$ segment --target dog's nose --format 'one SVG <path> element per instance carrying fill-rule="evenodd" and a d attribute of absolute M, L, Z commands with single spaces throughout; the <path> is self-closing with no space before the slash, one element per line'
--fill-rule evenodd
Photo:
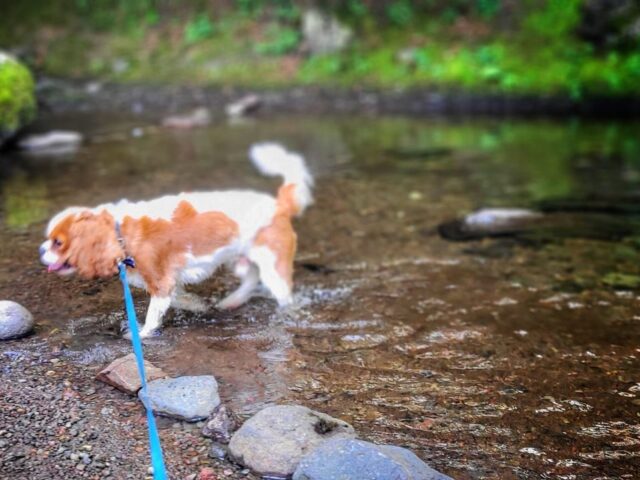
<path fill-rule="evenodd" d="M 46 249 L 42 244 L 39 248 L 39 252 L 40 256 L 44 255 L 46 251 Z"/>

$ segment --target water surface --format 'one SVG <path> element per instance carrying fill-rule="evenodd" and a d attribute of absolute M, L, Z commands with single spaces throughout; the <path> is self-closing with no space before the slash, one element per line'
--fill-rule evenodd
<path fill-rule="evenodd" d="M 288 116 L 260 118 L 239 124 L 217 122 L 204 130 L 176 131 L 149 128 L 157 119 L 86 113 L 59 115 L 43 119 L 39 128 L 76 128 L 90 139 L 77 154 L 48 158 L 3 156 L 0 207 L 0 297 L 21 302 L 35 314 L 39 334 L 80 364 L 102 365 L 130 349 L 118 332 L 123 318 L 119 282 L 53 278 L 38 262 L 37 251 L 48 216 L 69 205 L 96 205 L 124 197 L 134 200 L 187 190 L 245 187 L 274 192 L 278 182 L 258 176 L 245 156 L 252 142 L 275 139 L 305 155 L 317 179 L 316 204 L 296 223 L 300 244 L 296 267 L 295 307 L 281 312 L 270 299 L 259 296 L 236 312 L 171 313 L 162 336 L 147 343 L 148 357 L 172 375 L 213 374 L 220 379 L 223 397 L 239 414 L 248 415 L 271 403 L 298 402 L 351 421 L 365 439 L 407 446 L 433 466 L 457 478 L 638 478 L 640 467 L 640 295 L 631 285 L 640 273 L 640 233 L 636 234 L 634 210 L 640 191 L 640 123 L 608 124 L 570 122 L 442 121 L 401 118 Z M 534 207 L 548 200 L 568 199 L 582 206 L 595 199 L 623 207 L 627 214 L 598 212 L 568 214 L 593 228 L 553 232 L 531 239 L 499 238 L 460 243 L 444 241 L 437 233 L 438 224 L 482 207 Z M 235 286 L 235 278 L 223 272 L 193 290 L 215 301 Z M 139 316 L 143 316 L 148 298 L 142 292 L 136 295 Z M 136 126 L 145 129 L 143 136 L 131 135 Z"/>

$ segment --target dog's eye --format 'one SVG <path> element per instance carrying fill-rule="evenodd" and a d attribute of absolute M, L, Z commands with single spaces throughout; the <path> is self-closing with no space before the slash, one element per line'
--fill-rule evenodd
<path fill-rule="evenodd" d="M 62 242 L 61 241 L 57 239 L 53 239 L 53 243 L 52 241 L 54 247 L 58 247 L 62 246 Z"/>

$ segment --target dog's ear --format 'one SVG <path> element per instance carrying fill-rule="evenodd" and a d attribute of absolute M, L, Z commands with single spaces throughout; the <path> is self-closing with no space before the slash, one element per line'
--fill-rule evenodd
<path fill-rule="evenodd" d="M 75 267 L 79 275 L 85 278 L 103 278 L 112 276 L 117 273 L 117 261 L 125 255 L 118 241 L 115 230 L 115 223 L 112 217 L 105 211 L 98 214 L 90 212 L 83 212 L 77 215 L 69 230 L 70 243 L 68 252 L 69 256 L 68 262 Z"/>

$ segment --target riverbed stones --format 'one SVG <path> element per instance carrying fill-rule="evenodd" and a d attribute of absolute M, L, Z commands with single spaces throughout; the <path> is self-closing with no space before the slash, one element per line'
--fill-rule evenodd
<path fill-rule="evenodd" d="M 33 329 L 34 323 L 32 314 L 23 306 L 15 302 L 3 299 L 0 303 L 0 340 L 7 340 L 20 338 L 26 335 Z"/>
<path fill-rule="evenodd" d="M 134 395 L 139 391 L 142 386 L 138 372 L 135 356 L 132 353 L 115 360 L 97 374 L 96 379 L 113 386 L 119 390 L 129 394 Z M 147 382 L 166 377 L 168 376 L 164 371 L 146 361 L 144 363 Z"/>
<path fill-rule="evenodd" d="M 228 444 L 230 440 L 232 432 L 237 428 L 237 421 L 235 415 L 227 409 L 226 405 L 220 404 L 210 416 L 202 430 L 202 434 L 207 437 L 211 438 L 220 443 L 224 444 Z"/>
<path fill-rule="evenodd" d="M 154 380 L 148 384 L 148 403 L 154 413 L 190 422 L 196 422 L 208 418 L 221 403 L 218 391 L 218 385 L 216 379 L 212 376 L 187 376 L 175 378 Z M 142 400 L 143 391 L 139 390 L 138 396 Z"/>
<path fill-rule="evenodd" d="M 390 480 L 452 480 L 451 478 L 431 468 L 410 451 L 400 447 L 385 445 L 376 445 L 369 442 L 353 439 L 332 439 L 322 444 L 302 458 L 293 475 L 293 480 Z"/>
<path fill-rule="evenodd" d="M 343 421 L 305 407 L 296 405 L 280 405 L 265 408 L 244 423 L 231 439 L 229 446 L 230 455 L 239 463 L 260 474 L 286 477 L 293 474 L 301 458 L 306 454 L 328 440 L 337 438 L 348 439 L 356 436 L 352 426 Z"/>

